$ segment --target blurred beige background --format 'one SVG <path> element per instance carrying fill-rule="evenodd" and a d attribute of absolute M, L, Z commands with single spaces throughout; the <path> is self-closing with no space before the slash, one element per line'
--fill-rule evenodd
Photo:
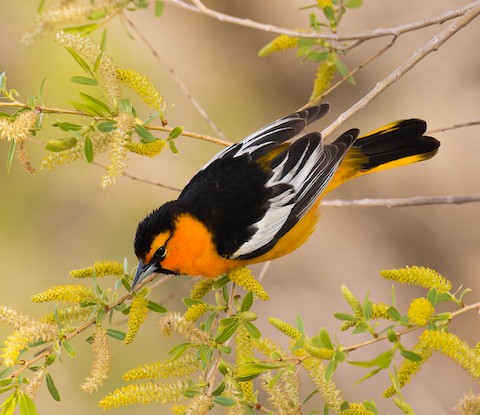
<path fill-rule="evenodd" d="M 379 277 L 379 270 L 418 264 L 434 268 L 455 283 L 475 290 L 465 301 L 470 302 L 480 299 L 480 247 L 479 204 L 456 206 L 323 209 L 323 219 L 311 240 L 295 253 L 273 262 L 263 283 L 272 298 L 266 303 L 257 302 L 255 311 L 264 317 L 257 322 L 262 331 L 285 342 L 265 321 L 269 315 L 294 323 L 297 311 L 303 316 L 307 332 L 313 336 L 322 325 L 348 345 L 366 339 L 341 333 L 333 312 L 349 312 L 339 290 L 344 283 L 362 299 L 368 290 L 373 301 L 389 301 L 391 284 Z M 137 222 L 158 205 L 176 197 L 176 193 L 124 178 L 105 191 L 98 185 L 102 170 L 81 162 L 49 172 L 41 172 L 29 177 L 15 162 L 9 175 L 0 167 L 0 247 L 2 263 L 0 302 L 37 316 L 51 310 L 51 305 L 33 305 L 30 296 L 54 285 L 71 283 L 67 271 L 88 266 L 98 259 L 127 259 L 132 267 L 136 262 L 131 247 Z M 190 90 L 230 140 L 236 141 L 263 125 L 300 107 L 308 98 L 316 65 L 296 60 L 292 51 L 261 59 L 256 57 L 257 51 L 273 37 L 267 33 L 230 25 L 168 6 L 162 19 L 155 19 L 151 10 L 128 14 Z M 480 88 L 478 43 L 480 39 L 480 22 L 478 18 L 352 119 L 343 128 L 359 127 L 365 133 L 393 120 L 410 117 L 425 118 L 432 129 L 479 118 Z M 436 134 L 443 144 L 438 155 L 430 161 L 355 180 L 336 191 L 332 198 L 389 198 L 422 195 L 453 195 L 479 192 L 479 128 L 475 127 Z M 7 72 L 9 86 L 20 91 L 22 101 L 38 93 L 40 82 L 46 78 L 44 97 L 47 106 L 67 107 L 78 91 L 68 78 L 82 73 L 64 50 L 48 39 L 26 49 L 20 42 L 21 34 L 32 27 L 37 1 L 0 1 L 0 70 Z M 52 372 L 63 400 L 56 404 L 45 389 L 39 394 L 38 413 L 100 414 L 96 401 L 121 383 L 120 374 L 141 363 L 162 358 L 173 344 L 160 336 L 154 314 L 135 341 L 129 348 L 113 342 L 114 368 L 112 378 L 103 390 L 90 398 L 78 389 L 89 368 L 91 353 L 81 335 L 75 342 L 80 357 L 54 366 Z M 130 40 L 117 19 L 108 28 L 108 54 L 122 67 L 131 67 L 149 76 L 157 84 L 167 102 L 176 106 L 167 114 L 170 126 L 183 125 L 187 130 L 213 134 L 173 81 L 167 70 L 151 56 L 141 41 Z M 448 414 L 464 392 L 479 389 L 461 369 L 436 354 L 403 393 L 418 414 Z M 348 12 L 340 31 L 356 31 L 402 24 L 440 14 L 468 3 L 464 1 L 369 0 L 362 9 Z M 326 99 L 333 105 L 327 123 L 353 104 L 442 28 L 436 26 L 401 36 L 395 47 L 356 76 L 357 86 L 344 85 Z M 186 138 L 176 140 L 179 156 L 167 151 L 151 161 L 132 156 L 128 172 L 180 188 L 220 147 Z M 227 2 L 213 1 L 208 5 L 234 15 L 293 28 L 305 26 L 309 11 L 297 11 L 309 1 L 276 1 L 232 0 Z M 380 394 L 389 381 L 386 374 L 352 387 L 354 381 L 367 373 L 361 368 L 341 367 L 336 379 L 350 401 L 375 399 L 382 412 L 400 413 Z M 471 313 L 453 321 L 452 330 L 473 345 L 480 340 L 479 316 Z M 177 297 L 165 304 L 170 310 L 183 310 L 180 298 L 188 294 L 189 280 L 180 276 L 153 295 L 159 302 L 174 290 Z M 385 40 L 375 40 L 355 49 L 344 61 L 352 69 L 385 44 Z M 404 311 L 412 297 L 425 295 L 425 290 L 397 286 L 398 304 Z M 123 408 L 115 413 L 169 413 L 168 406 Z M 373 356 L 387 345 L 351 354 L 352 361 Z M 4 166 L 8 147 L 4 142 L 0 143 L 0 166 Z M 42 151 L 32 144 L 31 149 L 35 163 L 41 159 Z M 414 335 L 403 342 L 409 346 L 416 342 Z M 0 333 L 3 339 L 10 329 L 1 326 Z M 306 380 L 304 392 L 313 390 Z"/>

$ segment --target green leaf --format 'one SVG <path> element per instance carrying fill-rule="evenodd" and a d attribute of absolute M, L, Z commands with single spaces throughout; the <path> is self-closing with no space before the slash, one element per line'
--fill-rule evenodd
<path fill-rule="evenodd" d="M 233 336 L 233 335 L 238 328 L 239 326 L 239 322 L 235 321 L 221 329 L 215 339 L 215 342 L 220 344 L 223 343 Z"/>
<path fill-rule="evenodd" d="M 73 107 L 79 111 L 87 114 L 91 116 L 96 117 L 100 115 L 92 109 L 92 108 L 85 104 L 72 101 L 68 101 Z"/>
<path fill-rule="evenodd" d="M 356 8 L 360 8 L 363 4 L 363 0 L 350 0 L 345 3 L 345 7 L 348 8 L 352 9 Z"/>
<path fill-rule="evenodd" d="M 13 415 L 14 412 L 16 407 L 17 401 L 16 397 L 18 396 L 15 392 L 14 394 L 10 395 L 2 404 L 1 406 L 2 410 L 1 409 L 0 415 Z"/>
<path fill-rule="evenodd" d="M 92 75 L 94 75 L 93 74 L 88 63 L 76 52 L 72 49 L 68 47 L 66 47 L 66 49 L 80 66 L 88 73 Z"/>
<path fill-rule="evenodd" d="M 372 398 L 372 401 L 367 401 L 363 403 L 363 404 L 365 408 L 366 409 L 376 415 L 378 415 L 378 411 L 376 406 Z"/>
<path fill-rule="evenodd" d="M 304 328 L 304 326 L 302 318 L 300 314 L 298 312 L 296 315 L 296 322 L 297 328 L 303 336 L 305 335 Z"/>
<path fill-rule="evenodd" d="M 96 10 L 89 15 L 88 18 L 88 19 L 93 21 L 100 20 L 107 16 L 108 12 L 107 8 L 105 7 L 102 8 L 97 10 Z"/>
<path fill-rule="evenodd" d="M 323 346 L 324 347 L 329 349 L 333 351 L 334 347 L 332 343 L 329 335 L 326 329 L 322 327 L 319 333 L 319 337 Z"/>
<path fill-rule="evenodd" d="M 349 70 L 346 66 L 341 60 L 337 58 L 335 61 L 335 65 L 338 71 L 342 76 L 343 77 L 347 77 L 346 79 L 350 84 L 355 85 L 355 82 L 352 76 L 349 76 L 350 71 Z"/>
<path fill-rule="evenodd" d="M 133 107 L 130 100 L 128 98 L 126 99 L 122 99 L 120 102 L 120 107 L 123 112 L 132 113 L 133 113 Z"/>
<path fill-rule="evenodd" d="M 354 383 L 357 384 L 358 384 L 372 377 L 384 369 L 380 368 L 378 368 L 371 371 L 361 378 Z"/>
<path fill-rule="evenodd" d="M 332 7 L 328 6 L 327 6 L 322 9 L 325 16 L 330 23 L 335 22 L 335 13 Z"/>
<path fill-rule="evenodd" d="M 330 53 L 328 52 L 309 51 L 306 55 L 306 56 L 310 61 L 317 62 L 322 62 L 326 60 Z"/>
<path fill-rule="evenodd" d="M 398 342 L 400 338 L 399 337 L 394 330 L 390 328 L 389 330 L 388 328 L 387 334 L 388 340 L 393 343 Z"/>
<path fill-rule="evenodd" d="M 86 160 L 88 163 L 92 163 L 94 159 L 94 150 L 93 143 L 90 138 L 88 136 L 85 138 L 84 149 Z"/>
<path fill-rule="evenodd" d="M 19 404 L 20 410 L 20 415 L 37 415 L 37 413 L 35 405 L 32 399 L 32 398 L 25 393 L 21 392 L 19 401 L 20 405 Z"/>
<path fill-rule="evenodd" d="M 438 300 L 438 293 L 436 289 L 437 288 L 431 288 L 428 293 L 427 296 L 428 301 L 434 306 L 437 304 Z"/>
<path fill-rule="evenodd" d="M 325 371 L 325 373 L 324 375 L 326 380 L 330 380 L 332 377 L 338 365 L 338 363 L 335 359 L 331 359 L 333 360 L 330 360 L 328 365 Z"/>
<path fill-rule="evenodd" d="M 369 299 L 367 294 L 363 304 L 363 313 L 366 320 L 371 320 L 372 316 L 373 305 L 371 301 Z"/>
<path fill-rule="evenodd" d="M 87 85 L 94 86 L 98 85 L 97 81 L 95 79 L 81 76 L 74 76 L 70 78 L 70 80 L 71 82 L 83 85 Z"/>
<path fill-rule="evenodd" d="M 212 392 L 212 396 L 219 396 L 224 392 L 225 388 L 225 380 L 223 380 L 217 388 Z"/>
<path fill-rule="evenodd" d="M 113 130 L 115 125 L 115 123 L 111 121 L 106 121 L 104 122 L 98 123 L 96 126 L 97 130 L 98 130 L 101 132 L 109 132 Z"/>
<path fill-rule="evenodd" d="M 393 320 L 398 321 L 401 319 L 401 315 L 398 310 L 394 307 L 390 307 L 387 309 L 387 313 Z"/>
<path fill-rule="evenodd" d="M 161 305 L 153 301 L 149 300 L 148 299 L 147 307 L 148 309 L 157 313 L 166 313 L 167 311 L 167 309 Z"/>
<path fill-rule="evenodd" d="M 217 290 L 222 288 L 227 284 L 231 281 L 230 280 L 226 274 L 215 281 L 212 287 L 213 290 Z"/>
<path fill-rule="evenodd" d="M 254 300 L 253 293 L 250 291 L 249 291 L 242 300 L 241 307 L 240 311 L 243 312 L 250 310 L 250 309 L 253 304 L 253 298 Z"/>
<path fill-rule="evenodd" d="M 227 355 L 231 353 L 231 347 L 222 345 L 218 345 L 217 347 L 218 351 L 224 354 L 228 354 Z"/>
<path fill-rule="evenodd" d="M 249 363 L 242 369 L 240 369 L 235 377 L 235 379 L 241 382 L 250 380 L 254 379 L 258 376 L 264 372 L 281 368 L 286 366 L 285 364 L 273 363 Z"/>
<path fill-rule="evenodd" d="M 189 343 L 181 343 L 172 348 L 168 353 L 171 357 L 170 357 L 169 361 L 172 361 L 176 359 L 182 355 L 189 349 L 194 346 L 193 344 Z"/>
<path fill-rule="evenodd" d="M 96 74 L 101 63 L 102 58 L 104 53 L 104 50 L 101 50 L 99 54 L 97 56 L 94 63 L 94 64 L 93 70 Z"/>
<path fill-rule="evenodd" d="M 49 373 L 46 374 L 46 379 L 47 387 L 52 397 L 57 401 L 61 401 L 61 399 L 58 391 L 53 380 L 53 379 Z"/>
<path fill-rule="evenodd" d="M 155 7 L 154 14 L 157 18 L 161 17 L 164 11 L 164 5 L 165 7 L 164 1 L 158 0 L 156 0 L 155 3 Z"/>
<path fill-rule="evenodd" d="M 102 33 L 101 39 L 100 42 L 100 47 L 101 51 L 105 51 L 106 50 L 107 38 L 107 29 L 104 29 Z"/>
<path fill-rule="evenodd" d="M 177 138 L 179 136 L 183 133 L 184 129 L 183 127 L 179 126 L 177 126 L 170 132 L 168 138 L 173 139 Z"/>
<path fill-rule="evenodd" d="M 90 23 L 92 24 L 87 24 L 78 26 L 74 26 L 61 29 L 67 33 L 72 33 L 76 34 L 87 35 L 95 31 L 99 26 L 97 23 Z"/>
<path fill-rule="evenodd" d="M 178 154 L 178 150 L 173 140 L 168 140 L 169 145 L 170 149 L 171 150 L 173 154 Z"/>
<path fill-rule="evenodd" d="M 47 143 L 44 148 L 49 151 L 52 152 L 60 152 L 74 148 L 77 144 L 77 140 L 73 137 L 68 137 L 66 138 L 59 139 L 53 140 L 49 140 Z"/>
<path fill-rule="evenodd" d="M 258 339 L 261 337 L 261 333 L 257 327 L 253 324 L 251 322 L 245 321 L 247 322 L 243 322 L 244 327 L 245 327 L 249 334 L 253 339 Z"/>
<path fill-rule="evenodd" d="M 383 353 L 382 353 L 373 359 L 369 361 L 349 361 L 350 364 L 361 367 L 367 368 L 374 367 L 378 367 L 384 369 L 388 368 L 390 366 L 393 356 L 393 350 L 389 350 Z"/>
<path fill-rule="evenodd" d="M 419 362 L 423 360 L 422 356 L 414 352 L 406 350 L 401 350 L 400 352 L 402 356 L 406 358 L 408 360 L 416 362 Z"/>
<path fill-rule="evenodd" d="M 15 153 L 16 148 L 16 144 L 15 140 L 12 140 L 10 144 L 8 156 L 7 155 L 6 168 L 8 174 L 10 171 L 11 164 L 12 164 Z"/>
<path fill-rule="evenodd" d="M 45 365 L 48 366 L 52 365 L 57 359 L 58 355 L 58 354 L 53 352 L 49 354 L 45 360 Z"/>
<path fill-rule="evenodd" d="M 100 100 L 89 95 L 84 93 L 80 92 L 80 96 L 82 99 L 90 108 L 101 116 L 106 116 L 110 115 L 110 110 L 107 105 Z"/>
<path fill-rule="evenodd" d="M 214 403 L 215 403 L 221 406 L 230 407 L 236 405 L 236 401 L 233 399 L 228 397 L 222 396 L 214 396 L 213 399 Z"/>
<path fill-rule="evenodd" d="M 73 358 L 76 356 L 76 352 L 72 345 L 66 340 L 63 340 L 62 343 L 63 346 L 68 355 Z"/>
<path fill-rule="evenodd" d="M 357 317 L 354 316 L 349 314 L 341 313 L 335 313 L 334 316 L 336 318 L 343 321 L 356 321 L 358 320 Z"/>
<path fill-rule="evenodd" d="M 66 122 L 58 122 L 60 123 L 56 123 L 52 126 L 57 127 L 60 129 L 60 130 L 68 132 L 69 131 L 78 131 L 82 129 L 83 127 L 82 125 Z"/>
<path fill-rule="evenodd" d="M 111 337 L 117 340 L 123 341 L 125 339 L 126 333 L 122 331 L 108 328 L 106 331 L 106 334 Z"/>
<path fill-rule="evenodd" d="M 156 141 L 155 137 L 151 132 L 141 125 L 137 124 L 135 124 L 135 129 L 142 143 L 151 143 Z"/>
<path fill-rule="evenodd" d="M 356 334 L 363 333 L 367 331 L 369 327 L 368 324 L 362 321 L 361 321 L 357 323 L 354 329 L 353 331 L 352 329 L 352 334 Z"/>

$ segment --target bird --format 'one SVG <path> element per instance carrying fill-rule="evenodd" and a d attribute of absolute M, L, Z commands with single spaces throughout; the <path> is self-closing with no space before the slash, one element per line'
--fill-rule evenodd
<path fill-rule="evenodd" d="M 437 153 L 440 141 L 425 135 L 426 122 L 420 119 L 406 119 L 390 123 L 359 138 L 359 129 L 349 129 L 331 143 L 323 143 L 320 132 L 301 134 L 305 127 L 325 116 L 329 110 L 329 104 L 323 103 L 290 114 L 269 124 L 220 152 L 201 168 L 184 188 L 177 199 L 166 203 L 146 216 L 138 225 L 134 242 L 134 249 L 138 264 L 132 288 L 153 273 L 195 276 L 214 278 L 235 268 L 276 259 L 292 252 L 304 244 L 314 230 L 319 217 L 318 207 L 323 196 L 348 180 L 371 173 L 428 159 Z"/>

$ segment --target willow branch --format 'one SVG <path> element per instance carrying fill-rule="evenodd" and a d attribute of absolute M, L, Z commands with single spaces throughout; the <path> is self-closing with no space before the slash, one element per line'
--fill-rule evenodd
<path fill-rule="evenodd" d="M 390 208 L 395 207 L 408 207 L 415 206 L 438 205 L 446 205 L 459 204 L 476 203 L 480 202 L 480 193 L 475 194 L 463 195 L 431 196 L 419 196 L 404 198 L 371 199 L 366 198 L 366 199 L 342 200 L 338 199 L 332 200 L 326 200 L 321 202 L 321 207 L 333 207 L 337 208 L 350 207 L 386 207 Z"/>
<path fill-rule="evenodd" d="M 364 347 L 382 340 L 388 339 L 388 335 L 384 335 L 377 337 L 364 342 L 343 348 L 343 350 L 347 352 L 356 350 L 362 347 Z M 467 312 L 475 309 L 480 310 L 480 302 L 479 302 L 466 306 L 456 311 L 451 313 L 451 319 L 456 317 Z M 400 336 L 409 332 L 424 328 L 423 326 L 417 326 L 408 328 L 395 333 Z"/>
<path fill-rule="evenodd" d="M 18 377 L 18 375 L 28 368 L 35 364 L 35 363 L 51 354 L 54 350 L 54 346 L 52 345 L 33 357 L 31 360 L 24 361 L 22 365 L 8 376 L 7 379 Z M 91 320 L 76 328 L 71 332 L 67 333 L 60 341 L 68 341 L 92 326 L 96 324 L 96 317 L 91 319 Z M 115 307 L 132 298 L 133 293 L 127 293 L 105 308 L 105 315 L 111 312 Z M 137 291 L 157 277 L 157 273 L 144 279 L 134 290 Z M 162 284 L 168 280 L 170 276 L 166 276 L 158 282 L 157 286 Z"/>
<path fill-rule="evenodd" d="M 360 100 L 349 109 L 340 115 L 332 124 L 322 131 L 322 137 L 328 137 L 334 131 L 360 110 L 365 109 L 368 104 L 394 83 L 400 79 L 423 59 L 431 53 L 435 51 L 461 29 L 465 27 L 480 14 L 480 0 L 474 3 L 471 7 L 464 15 L 453 22 L 447 28 L 431 38 L 424 46 L 415 51 L 413 55 L 383 80 L 376 85 L 365 97 Z"/>
<path fill-rule="evenodd" d="M 192 0 L 192 4 L 188 3 L 184 0 L 165 0 L 166 3 L 183 9 L 212 17 L 222 22 L 234 24 L 266 32 L 278 34 L 283 34 L 294 37 L 321 39 L 332 41 L 368 40 L 381 37 L 392 36 L 397 36 L 412 31 L 443 23 L 447 21 L 464 15 L 473 8 L 478 5 L 478 1 L 473 2 L 463 7 L 439 15 L 403 25 L 396 26 L 388 28 L 381 28 L 359 32 L 330 34 L 311 31 L 304 32 L 270 24 L 266 24 L 225 14 L 211 9 L 207 7 L 199 0 Z"/>
<path fill-rule="evenodd" d="M 449 126 L 432 129 L 428 130 L 425 134 L 433 134 L 437 133 L 451 130 L 456 129 L 474 126 L 480 125 L 480 120 L 473 120 L 473 121 L 461 123 L 454 124 Z"/>

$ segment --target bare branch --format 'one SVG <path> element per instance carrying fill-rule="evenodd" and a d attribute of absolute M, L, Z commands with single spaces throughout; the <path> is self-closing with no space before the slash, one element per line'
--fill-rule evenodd
<path fill-rule="evenodd" d="M 445 22 L 463 15 L 478 5 L 478 1 L 473 2 L 465 6 L 434 17 L 426 18 L 422 20 L 403 25 L 387 28 L 380 28 L 372 30 L 359 32 L 330 34 L 314 32 L 303 32 L 269 24 L 266 24 L 225 14 L 208 8 L 200 0 L 192 0 L 193 5 L 183 0 L 165 0 L 166 3 L 191 11 L 209 16 L 222 22 L 234 24 L 272 33 L 283 34 L 294 37 L 321 39 L 332 41 L 366 40 L 376 38 L 388 36 L 398 36 L 405 33 Z"/>
<path fill-rule="evenodd" d="M 430 205 L 459 204 L 476 203 L 480 202 L 480 193 L 476 194 L 462 195 L 432 196 L 418 196 L 406 198 L 373 199 L 340 200 L 325 200 L 321 202 L 321 207 L 334 207 L 338 208 L 347 207 L 389 207 L 387 208 L 398 207 L 423 206 Z"/>
<path fill-rule="evenodd" d="M 165 61 L 156 50 L 152 44 L 142 33 L 131 20 L 124 16 L 122 17 L 147 47 L 155 58 L 167 69 L 177 85 L 187 98 L 193 105 L 197 111 L 216 134 L 223 139 L 226 139 L 223 133 L 210 117 L 194 96 L 190 92 L 186 85 L 173 68 L 169 65 Z"/>
<path fill-rule="evenodd" d="M 429 130 L 424 134 L 432 134 L 451 130 L 456 129 L 480 125 L 480 120 L 475 120 L 473 121 L 467 122 L 454 124 L 450 126 L 442 127 L 434 129 Z"/>
<path fill-rule="evenodd" d="M 463 17 L 459 18 L 440 33 L 432 37 L 425 45 L 414 52 L 412 56 L 380 82 L 363 98 L 342 114 L 330 125 L 322 131 L 322 137 L 326 138 L 339 127 L 355 114 L 366 107 L 374 99 L 390 86 L 401 78 L 422 60 L 431 53 L 436 50 L 456 33 L 467 25 L 480 14 L 480 0 L 475 2 L 473 6 L 467 11 Z"/>

